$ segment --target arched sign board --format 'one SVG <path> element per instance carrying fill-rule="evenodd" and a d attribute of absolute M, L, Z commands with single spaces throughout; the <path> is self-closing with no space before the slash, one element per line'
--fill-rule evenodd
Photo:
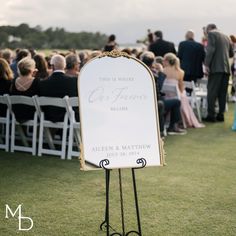
<path fill-rule="evenodd" d="M 82 170 L 88 170 L 100 168 L 105 166 L 107 169 L 122 168 L 139 168 L 145 161 L 146 166 L 162 166 L 163 162 L 163 152 L 162 141 L 159 134 L 158 114 L 154 81 L 152 74 L 146 66 L 140 61 L 123 53 L 113 51 L 110 53 L 104 53 L 103 55 L 92 60 L 83 67 L 80 73 L 78 82 L 81 129 L 81 135 L 82 139 L 80 160 Z"/>

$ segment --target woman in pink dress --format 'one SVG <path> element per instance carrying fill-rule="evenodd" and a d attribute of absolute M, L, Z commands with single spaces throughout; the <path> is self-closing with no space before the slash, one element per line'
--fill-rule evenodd
<path fill-rule="evenodd" d="M 166 74 L 166 78 L 164 82 L 166 84 L 176 84 L 179 91 L 180 96 L 181 100 L 181 110 L 182 118 L 187 127 L 199 128 L 206 127 L 198 121 L 189 103 L 189 101 L 185 91 L 183 79 L 184 77 L 184 72 L 180 67 L 179 59 L 177 58 L 175 54 L 171 53 L 167 53 L 166 55 L 165 53 L 163 64 L 164 62 L 164 71 L 162 71 Z"/>

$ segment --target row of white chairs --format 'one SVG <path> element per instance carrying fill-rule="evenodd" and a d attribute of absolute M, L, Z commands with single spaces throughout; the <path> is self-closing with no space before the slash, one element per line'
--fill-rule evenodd
<path fill-rule="evenodd" d="M 1 132 L 0 148 L 10 152 L 19 151 L 30 152 L 34 155 L 40 156 L 43 154 L 47 154 L 59 156 L 63 159 L 72 159 L 73 156 L 77 157 L 80 155 L 79 146 L 81 142 L 80 133 L 80 122 L 77 122 L 75 118 L 75 113 L 73 108 L 79 109 L 78 101 L 78 97 L 70 97 L 66 96 L 63 98 L 41 97 L 35 96 L 31 97 L 23 96 L 19 96 L 4 94 L 6 95 L 0 96 L 0 104 L 5 104 L 7 107 L 6 117 L 0 117 Z M 17 104 L 22 104 L 31 106 L 35 108 L 34 118 L 20 124 L 16 119 L 12 106 Z M 50 106 L 64 108 L 65 112 L 63 121 L 59 122 L 53 122 L 45 118 L 45 114 L 43 110 L 43 106 Z M 52 132 L 53 129 L 62 129 L 62 136 L 61 140 L 55 140 L 54 136 Z M 25 131 L 26 129 L 30 130 L 30 126 L 32 130 L 29 144 L 29 139 Z M 55 148 L 55 144 L 59 144 L 59 148 Z M 21 142 L 15 140 L 19 137 Z"/>

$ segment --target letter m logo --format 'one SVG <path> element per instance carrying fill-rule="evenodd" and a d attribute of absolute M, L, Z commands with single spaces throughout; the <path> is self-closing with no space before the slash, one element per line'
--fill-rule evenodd
<path fill-rule="evenodd" d="M 14 213 L 12 211 L 8 204 L 4 205 L 6 206 L 6 214 L 5 218 L 9 219 L 7 218 L 9 218 L 8 213 L 10 213 L 13 218 L 19 210 L 18 217 L 21 216 L 21 204 L 19 205 L 18 206 Z"/>

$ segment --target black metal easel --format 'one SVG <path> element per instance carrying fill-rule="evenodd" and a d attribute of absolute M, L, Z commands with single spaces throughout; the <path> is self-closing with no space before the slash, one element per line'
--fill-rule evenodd
<path fill-rule="evenodd" d="M 145 167 L 146 165 L 146 159 L 142 158 L 139 159 L 137 159 L 136 163 L 141 166 L 139 166 L 131 169 L 132 173 L 132 177 L 134 193 L 135 204 L 136 212 L 137 219 L 138 231 L 133 230 L 131 231 L 125 232 L 124 210 L 123 199 L 122 182 L 121 169 L 118 169 L 119 179 L 120 200 L 121 208 L 121 215 L 122 233 L 115 232 L 111 234 L 110 233 L 110 229 L 114 230 L 112 231 L 116 231 L 115 229 L 110 226 L 109 217 L 109 197 L 110 177 L 110 173 L 111 169 L 108 169 L 109 164 L 109 160 L 105 159 L 100 161 L 100 167 L 104 169 L 105 171 L 106 192 L 106 199 L 105 216 L 105 220 L 101 223 L 100 228 L 101 230 L 105 230 L 107 236 L 119 235 L 120 236 L 127 236 L 131 234 L 131 233 L 135 234 L 139 236 L 142 236 L 141 227 L 140 216 L 139 212 L 138 199 L 136 184 L 135 171 L 135 169 L 140 169 Z"/>

